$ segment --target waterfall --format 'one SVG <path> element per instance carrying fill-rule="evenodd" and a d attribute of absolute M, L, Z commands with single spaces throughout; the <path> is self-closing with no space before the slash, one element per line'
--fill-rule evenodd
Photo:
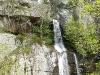
<path fill-rule="evenodd" d="M 54 33 L 54 40 L 55 44 L 54 42 L 54 47 L 58 52 L 59 53 L 58 60 L 59 71 L 59 75 L 70 75 L 69 72 L 69 68 L 68 70 L 69 65 L 68 67 L 68 61 L 67 57 L 66 48 L 64 46 L 63 42 L 60 28 L 59 23 L 57 20 L 53 19 Z"/>
<path fill-rule="evenodd" d="M 77 71 L 77 75 L 81 75 L 80 72 L 79 68 L 78 67 L 78 62 L 75 52 L 74 54 L 75 62 Z"/>
<path fill-rule="evenodd" d="M 61 33 L 59 23 L 57 20 L 53 20 L 54 30 L 54 42 L 55 42 L 54 46 L 56 50 L 60 53 L 67 50 L 65 48 L 64 46 Z"/>
<path fill-rule="evenodd" d="M 43 0 L 38 0 L 38 3 L 41 4 L 45 1 Z"/>

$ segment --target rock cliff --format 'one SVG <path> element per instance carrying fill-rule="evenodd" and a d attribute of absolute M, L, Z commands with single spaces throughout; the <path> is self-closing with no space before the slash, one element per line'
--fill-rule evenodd
<path fill-rule="evenodd" d="M 30 48 L 28 48 L 29 52 L 27 53 L 23 52 L 24 48 L 25 50 L 26 48 L 19 47 L 20 45 L 17 41 L 17 45 L 15 42 L 16 42 L 15 39 L 16 36 L 12 34 L 5 33 L 1 33 L 3 34 L 0 34 L 0 64 L 1 62 L 0 67 L 0 74 L 7 75 L 52 75 L 53 73 L 54 68 L 57 66 L 57 54 L 53 48 L 51 46 L 51 48 L 44 46 L 46 45 L 40 46 L 39 44 L 35 44 L 35 43 L 28 47 Z M 25 46 L 27 45 L 22 45 Z"/>
<path fill-rule="evenodd" d="M 79 21 L 84 22 L 85 26 L 88 23 L 92 23 L 93 21 L 93 19 L 87 12 L 86 15 L 82 17 L 81 14 L 81 12 L 84 6 L 76 7 L 73 4 L 73 7 L 69 5 L 69 1 L 71 0 L 0 0 L 0 28 L 4 28 L 4 32 L 0 33 L 0 75 L 59 75 L 58 68 L 58 59 L 59 53 L 54 49 L 52 45 L 48 46 L 45 45 L 45 43 L 41 45 L 33 41 L 34 39 L 30 41 L 31 36 L 28 36 L 28 39 L 24 38 L 26 39 L 21 38 L 16 40 L 18 33 L 23 34 L 24 32 L 30 35 L 32 32 L 33 31 L 28 31 L 34 26 L 36 26 L 38 21 L 42 21 L 43 20 L 47 22 L 50 26 L 53 18 L 59 21 L 61 27 L 64 28 L 63 25 L 71 20 L 72 20 L 73 16 L 76 17 Z M 76 74 L 75 66 L 75 62 L 73 56 L 73 52 L 68 52 L 68 57 L 70 66 L 69 69 L 71 74 L 74 75 Z M 83 61 L 82 56 L 77 54 L 79 61 L 81 62 Z M 85 69 L 81 68 L 79 68 L 83 71 Z M 36 36 L 38 37 L 38 40 L 40 40 L 40 37 Z M 27 19 L 22 18 L 24 17 L 27 17 Z M 18 17 L 23 17 L 19 19 Z M 82 2 L 80 0 L 78 1 Z M 40 23 L 39 26 L 41 25 L 42 26 Z M 95 66 L 94 63 L 93 66 Z M 33 43 L 28 43 L 31 42 Z M 83 68 L 83 63 L 82 66 Z M 43 42 L 45 42 L 44 40 Z M 74 70 L 73 68 L 74 66 Z M 10 33 L 7 33 L 8 32 Z M 80 65 L 81 67 L 81 64 Z"/>

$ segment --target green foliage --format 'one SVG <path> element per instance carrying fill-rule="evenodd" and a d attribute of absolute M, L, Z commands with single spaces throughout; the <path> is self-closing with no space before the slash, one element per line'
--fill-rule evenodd
<path fill-rule="evenodd" d="M 50 37 L 46 36 L 45 35 L 44 40 L 47 42 L 44 44 L 49 45 L 53 44 L 52 43 L 52 39 Z"/>
<path fill-rule="evenodd" d="M 40 35 L 41 31 L 39 26 L 33 26 L 33 33 L 37 34 L 35 35 Z"/>
<path fill-rule="evenodd" d="M 42 41 L 40 37 L 41 36 L 35 35 L 33 35 L 31 39 L 31 43 L 37 43 L 41 45 L 42 45 Z"/>
<path fill-rule="evenodd" d="M 22 53 L 25 54 L 23 53 L 29 54 L 30 50 L 30 46 L 28 44 L 27 46 L 23 46 L 22 49 Z"/>
<path fill-rule="evenodd" d="M 46 41 L 47 46 L 48 45 L 52 44 L 53 31 L 51 29 L 50 31 L 50 26 L 48 24 L 44 24 L 42 28 L 43 32 L 42 30 L 43 36 L 43 40 Z"/>
<path fill-rule="evenodd" d="M 53 31 L 50 29 L 50 27 L 49 23 L 44 23 L 33 27 L 33 31 L 35 34 L 33 37 L 33 42 L 35 42 L 42 44 L 43 41 L 47 42 L 45 44 L 49 45 L 52 44 Z M 39 41 L 40 41 L 41 42 L 39 42 Z"/>
<path fill-rule="evenodd" d="M 97 17 L 99 16 L 100 18 L 100 0 L 96 0 L 94 1 L 88 2 L 84 0 L 83 0 L 84 6 L 83 12 L 86 13 L 88 12 L 92 15 L 90 16 Z"/>
<path fill-rule="evenodd" d="M 96 73 L 98 73 L 94 75 L 99 75 L 100 73 L 100 62 L 99 62 L 97 63 L 96 64 Z"/>
<path fill-rule="evenodd" d="M 93 5 L 93 4 L 86 3 L 85 8 L 83 8 L 90 12 L 93 12 L 95 9 Z"/>
<path fill-rule="evenodd" d="M 87 55 L 88 51 L 90 54 L 95 54 L 100 48 L 98 42 L 99 44 L 99 40 L 96 34 L 96 28 L 95 30 L 96 26 L 97 25 L 92 24 L 94 25 L 87 25 L 87 28 L 84 28 L 84 24 L 77 22 L 76 23 L 73 19 L 72 21 L 66 24 L 65 26 L 66 30 L 65 34 L 66 40 L 67 40 L 72 44 L 69 44 L 73 47 L 79 52 L 84 55 Z"/>
<path fill-rule="evenodd" d="M 15 39 L 16 40 L 20 40 L 21 43 L 25 40 L 27 39 L 25 33 L 24 35 L 22 34 L 18 34 Z"/>
<path fill-rule="evenodd" d="M 22 54 L 29 54 L 29 53 L 31 50 L 29 45 L 23 45 L 25 46 L 20 46 L 11 53 L 10 55 L 14 55 L 15 53 L 15 55 Z"/>
<path fill-rule="evenodd" d="M 72 5 L 76 3 L 78 1 L 76 0 L 69 0 L 68 4 Z"/>
<path fill-rule="evenodd" d="M 11 67 L 14 63 L 14 61 L 12 61 L 11 57 L 5 57 L 5 59 L 1 62 L 0 63 L 0 75 L 5 74 L 3 73 L 8 73 L 9 75 L 11 68 Z"/>

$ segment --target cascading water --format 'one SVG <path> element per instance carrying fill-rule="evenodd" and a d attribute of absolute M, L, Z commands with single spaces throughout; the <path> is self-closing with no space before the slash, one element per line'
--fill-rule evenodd
<path fill-rule="evenodd" d="M 56 50 L 60 53 L 67 50 L 65 48 L 64 46 L 61 33 L 59 23 L 57 20 L 53 20 L 54 30 L 54 42 L 55 42 L 54 46 Z"/>
<path fill-rule="evenodd" d="M 38 3 L 41 4 L 45 1 L 43 0 L 38 0 Z"/>
<path fill-rule="evenodd" d="M 75 52 L 74 54 L 75 62 L 77 71 L 77 75 L 81 75 L 78 67 L 78 62 Z"/>
<path fill-rule="evenodd" d="M 59 71 L 59 75 L 70 75 L 69 72 L 69 68 L 68 70 L 69 65 L 68 67 L 68 61 L 67 57 L 66 48 L 64 46 L 63 42 L 60 28 L 59 23 L 57 20 L 53 19 L 54 33 L 54 43 L 55 41 L 54 47 L 59 53 L 58 61 Z"/>

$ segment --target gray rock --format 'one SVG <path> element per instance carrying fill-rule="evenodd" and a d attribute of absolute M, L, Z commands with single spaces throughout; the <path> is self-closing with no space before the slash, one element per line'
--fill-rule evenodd
<path fill-rule="evenodd" d="M 57 64 L 56 62 L 57 60 L 56 52 L 50 52 L 50 48 L 47 48 L 45 45 L 41 46 L 37 44 L 33 44 L 31 48 L 31 52 L 27 55 L 28 54 L 22 54 L 24 55 L 20 54 L 17 56 L 12 56 L 13 61 L 14 60 L 17 59 L 17 61 L 15 63 L 12 67 L 10 71 L 10 75 L 25 75 L 23 74 L 30 75 L 34 75 L 32 74 L 37 75 L 52 75 L 53 74 L 53 70 Z"/>
<path fill-rule="evenodd" d="M 12 34 L 4 33 L 0 33 L 0 59 L 2 59 L 6 56 L 8 55 L 14 50 L 19 46 L 15 44 L 15 40 L 16 36 Z"/>

